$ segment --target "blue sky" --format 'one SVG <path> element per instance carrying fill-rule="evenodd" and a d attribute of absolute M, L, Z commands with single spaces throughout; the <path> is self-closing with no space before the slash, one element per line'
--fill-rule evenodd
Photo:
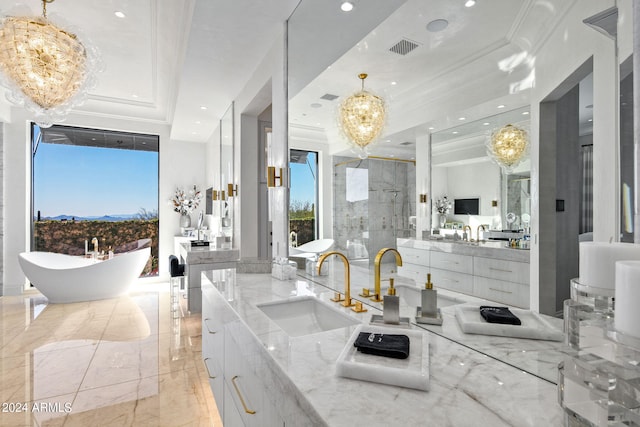
<path fill-rule="evenodd" d="M 312 203 L 316 203 L 314 175 L 317 176 L 317 170 L 316 153 L 311 152 L 308 157 L 308 160 L 312 167 L 313 173 L 311 171 L 308 164 L 290 163 L 291 173 L 290 201 L 295 201 L 294 200 Z"/>
<path fill-rule="evenodd" d="M 158 209 L 158 152 L 152 152 L 40 143 L 34 162 L 34 215 L 40 209 L 42 217 L 65 214 L 79 216 L 99 216 L 113 214 L 136 214 L 142 207 L 149 211 Z"/>

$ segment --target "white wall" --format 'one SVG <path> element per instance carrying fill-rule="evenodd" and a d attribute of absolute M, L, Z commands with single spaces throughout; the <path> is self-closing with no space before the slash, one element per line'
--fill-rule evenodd
<path fill-rule="evenodd" d="M 155 123 L 94 117 L 76 114 L 68 117 L 64 125 L 152 134 L 160 135 L 159 196 L 159 265 L 161 278 L 168 278 L 167 258 L 173 251 L 173 236 L 179 234 L 179 216 L 168 204 L 168 200 L 173 196 L 176 186 L 188 187 L 195 184 L 201 189 L 205 189 L 205 144 L 169 140 L 169 125 Z M 25 278 L 19 266 L 17 259 L 19 253 L 28 250 L 30 245 L 30 159 L 29 155 L 30 147 L 29 115 L 21 108 L 12 108 L 10 121 L 5 123 L 4 154 L 4 218 L 3 229 L 5 238 L 3 250 L 4 261 L 3 294 L 20 294 L 25 284 Z"/>
<path fill-rule="evenodd" d="M 532 310 L 539 310 L 539 281 L 540 255 L 537 240 L 540 230 L 540 182 L 539 165 L 545 160 L 539 157 L 539 103 L 583 63 L 593 56 L 594 72 L 593 124 L 594 146 L 594 240 L 606 240 L 615 236 L 618 222 L 616 213 L 617 199 L 617 142 L 618 138 L 617 131 L 617 67 L 613 41 L 595 30 L 586 26 L 582 20 L 614 5 L 614 1 L 592 0 L 581 0 L 575 2 L 556 30 L 550 36 L 539 51 L 535 53 L 536 79 L 532 92 L 531 109 L 531 159 L 532 231 L 530 292 Z"/>
<path fill-rule="evenodd" d="M 447 176 L 447 194 L 452 203 L 455 198 L 480 198 L 479 216 L 488 216 L 499 215 L 499 211 L 491 206 L 492 200 L 500 200 L 501 173 L 500 167 L 489 161 L 469 164 L 445 168 Z M 463 222 L 468 225 L 469 219 L 467 215 L 454 215 L 453 207 L 448 217 L 456 221 Z"/>

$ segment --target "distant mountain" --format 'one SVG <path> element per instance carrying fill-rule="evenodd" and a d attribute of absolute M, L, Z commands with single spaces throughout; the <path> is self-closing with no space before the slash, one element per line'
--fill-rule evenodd
<path fill-rule="evenodd" d="M 137 218 L 138 214 L 118 214 L 98 216 L 87 216 L 87 217 L 68 215 L 65 214 L 52 217 L 44 216 L 46 217 L 41 217 L 41 220 L 65 221 L 102 221 L 115 222 L 129 220 Z"/>

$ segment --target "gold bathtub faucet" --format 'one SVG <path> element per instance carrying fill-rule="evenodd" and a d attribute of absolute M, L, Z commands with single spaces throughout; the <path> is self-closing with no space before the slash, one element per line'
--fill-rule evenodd
<path fill-rule="evenodd" d="M 380 266 L 383 255 L 388 252 L 392 252 L 395 254 L 396 264 L 398 266 L 402 266 L 402 259 L 400 253 L 396 249 L 392 248 L 382 248 L 377 254 L 375 258 L 374 267 L 374 271 L 375 275 L 374 282 L 375 287 L 373 296 L 372 301 L 378 302 L 382 302 L 381 293 L 381 277 L 380 279 L 381 274 L 380 272 L 381 266 Z"/>
<path fill-rule="evenodd" d="M 350 265 L 348 260 L 346 256 L 339 252 L 335 251 L 331 251 L 321 255 L 318 261 L 317 266 L 317 271 L 319 276 L 325 259 L 332 255 L 336 255 L 340 257 L 344 264 L 345 274 L 344 272 L 345 289 L 345 293 L 344 291 L 345 298 L 343 299 L 340 293 L 336 291 L 336 297 L 331 301 L 338 302 L 342 301 L 341 305 L 345 307 L 351 307 L 355 305 L 352 301 L 350 294 Z"/>

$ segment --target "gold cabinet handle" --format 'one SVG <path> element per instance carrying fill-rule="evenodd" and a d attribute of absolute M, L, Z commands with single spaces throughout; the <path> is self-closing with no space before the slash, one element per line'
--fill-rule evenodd
<path fill-rule="evenodd" d="M 247 408 L 246 404 L 240 391 L 236 383 L 236 379 L 239 377 L 237 375 L 232 378 L 232 383 L 241 402 L 246 413 L 251 414 L 255 414 L 256 412 Z"/>
<path fill-rule="evenodd" d="M 491 267 L 488 269 L 495 271 L 505 272 L 509 273 L 513 273 L 513 271 L 509 270 L 496 268 L 492 267 Z"/>
<path fill-rule="evenodd" d="M 489 289 L 495 291 L 505 293 L 511 294 L 514 292 L 508 291 L 503 290 L 490 287 L 489 288 Z"/>
<path fill-rule="evenodd" d="M 211 331 L 208 326 L 207 321 L 211 319 L 209 318 L 205 318 L 203 322 L 209 334 L 214 334 L 218 332 L 216 331 Z"/>
<path fill-rule="evenodd" d="M 212 359 L 208 357 L 206 358 L 204 358 L 204 362 L 205 368 L 207 372 L 209 379 L 216 379 L 216 377 L 211 375 L 211 374 L 208 367 L 207 360 L 208 360 Z"/>

